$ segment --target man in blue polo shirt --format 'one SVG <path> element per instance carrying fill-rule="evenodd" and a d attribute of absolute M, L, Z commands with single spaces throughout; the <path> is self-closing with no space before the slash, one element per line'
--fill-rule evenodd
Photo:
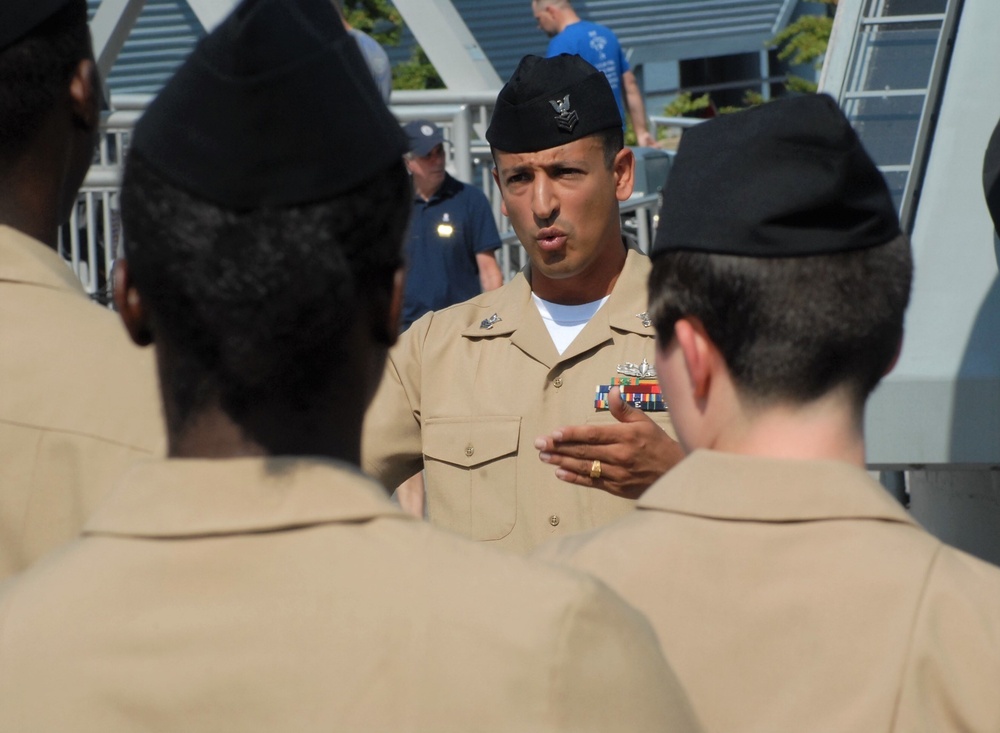
<path fill-rule="evenodd" d="M 403 322 L 404 329 L 425 313 L 455 304 L 502 285 L 502 274 L 495 258 L 495 251 L 501 243 L 488 199 L 482 192 L 455 179 L 446 172 L 443 134 L 438 126 L 428 120 L 417 120 L 406 124 L 405 130 L 410 140 L 410 153 L 405 157 L 414 187 L 414 205 L 406 251 L 408 268 L 404 299 Z"/>

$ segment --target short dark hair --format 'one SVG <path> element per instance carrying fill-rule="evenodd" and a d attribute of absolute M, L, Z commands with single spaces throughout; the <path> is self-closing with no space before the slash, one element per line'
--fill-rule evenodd
<path fill-rule="evenodd" d="M 606 166 L 610 171 L 613 168 L 616 156 L 624 147 L 624 131 L 619 127 L 606 129 L 595 134 L 601 141 L 604 153 L 604 157 Z"/>
<path fill-rule="evenodd" d="M 761 403 L 790 402 L 800 405 L 845 387 L 858 410 L 892 363 L 902 337 L 904 313 L 909 300 L 912 272 L 912 257 L 908 237 L 902 235 L 885 244 L 860 250 L 815 256 L 771 259 L 672 250 L 656 256 L 649 281 L 649 310 L 661 346 L 671 342 L 676 321 L 687 316 L 698 318 L 722 355 L 741 394 Z"/>
<path fill-rule="evenodd" d="M 238 422 L 252 405 L 278 401 L 296 409 L 306 409 L 317 390 L 328 389 L 341 373 L 352 346 L 351 331 L 367 308 L 387 311 L 395 271 L 402 263 L 402 241 L 409 213 L 410 183 L 401 159 L 375 178 L 331 200 L 306 205 L 235 212 L 197 197 L 165 181 L 136 150 L 127 159 L 122 189 L 122 215 L 126 233 L 125 251 L 133 281 L 144 300 L 155 337 L 169 345 L 171 374 L 161 388 L 174 405 L 182 425 L 201 408 L 216 402 Z"/>
<path fill-rule="evenodd" d="M 46 115 L 66 88 L 78 63 L 93 56 L 88 24 L 86 0 L 72 0 L 12 45 L 0 51 L 0 162 L 10 162 L 22 154 Z"/>

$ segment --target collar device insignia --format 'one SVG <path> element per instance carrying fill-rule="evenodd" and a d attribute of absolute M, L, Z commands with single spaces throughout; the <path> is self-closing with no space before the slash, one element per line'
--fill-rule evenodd
<path fill-rule="evenodd" d="M 486 330 L 492 329 L 494 325 L 502 320 L 496 312 L 488 318 L 482 320 L 480 324 L 480 328 Z"/>

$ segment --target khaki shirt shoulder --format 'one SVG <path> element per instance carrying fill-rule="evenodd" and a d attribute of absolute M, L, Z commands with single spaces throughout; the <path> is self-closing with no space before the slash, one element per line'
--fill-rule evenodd
<path fill-rule="evenodd" d="M 366 416 L 363 444 L 363 466 L 391 489 L 422 468 L 426 471 L 427 504 L 430 521 L 474 539 L 491 541 L 522 553 L 553 537 L 600 526 L 631 510 L 634 502 L 600 491 L 559 481 L 552 466 L 540 462 L 533 440 L 562 426 L 614 422 L 609 412 L 594 408 L 598 386 L 609 384 L 619 365 L 655 361 L 655 331 L 644 317 L 649 260 L 637 251 L 629 251 L 624 268 L 608 300 L 564 353 L 559 355 L 531 298 L 530 285 L 523 273 L 502 288 L 418 320 L 392 349 L 383 382 Z M 648 414 L 673 435 L 666 412 Z"/>
<path fill-rule="evenodd" d="M 151 351 L 133 347 L 114 313 L 89 301 L 69 267 L 48 247 L 8 227 L 0 226 L 0 385 L 0 514 L 0 578 L 23 569 L 51 548 L 74 537 L 94 506 L 130 462 L 165 451 L 165 439 Z"/>
<path fill-rule="evenodd" d="M 403 514 L 372 481 L 345 464 L 315 459 L 274 458 L 153 462 L 133 468 L 89 521 L 83 537 L 30 569 L 0 592 L 0 730 L 25 732 L 171 730 L 206 731 L 392 730 L 397 731 L 698 731 L 682 690 L 658 649 L 648 623 L 597 580 L 477 546 Z"/>
<path fill-rule="evenodd" d="M 1000 731 L 1000 700 L 994 690 L 1000 667 L 1000 569 L 946 546 L 926 532 L 877 484 L 858 468 L 837 462 L 768 460 L 703 451 L 686 458 L 641 497 L 639 510 L 614 525 L 546 546 L 537 555 L 582 569 L 602 579 L 648 617 L 707 731 L 720 732 L 806 730 L 814 731 Z"/>

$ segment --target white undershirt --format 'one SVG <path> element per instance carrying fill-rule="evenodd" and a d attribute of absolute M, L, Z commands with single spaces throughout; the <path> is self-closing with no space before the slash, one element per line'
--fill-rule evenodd
<path fill-rule="evenodd" d="M 578 305 L 562 305 L 543 300 L 532 292 L 532 298 L 559 354 L 563 353 L 606 301 L 609 295 L 597 301 Z"/>

